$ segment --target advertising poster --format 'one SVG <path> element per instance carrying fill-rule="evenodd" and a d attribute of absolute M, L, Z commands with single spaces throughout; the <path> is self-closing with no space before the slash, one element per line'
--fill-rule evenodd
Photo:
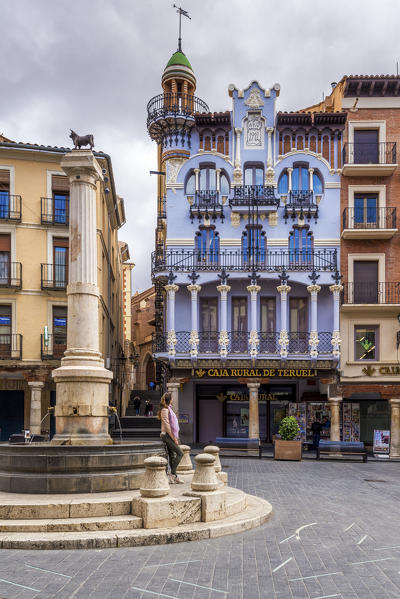
<path fill-rule="evenodd" d="M 249 421 L 249 412 L 248 408 L 241 408 L 240 411 L 240 426 L 243 427 L 248 427 Z"/>
<path fill-rule="evenodd" d="M 373 447 L 373 453 L 389 455 L 390 449 L 390 430 L 374 430 Z"/>

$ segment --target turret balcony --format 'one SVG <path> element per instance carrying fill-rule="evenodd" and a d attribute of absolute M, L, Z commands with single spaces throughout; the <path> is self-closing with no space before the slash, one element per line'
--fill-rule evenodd
<path fill-rule="evenodd" d="M 158 142 L 162 142 L 166 135 L 178 138 L 179 133 L 175 128 L 191 128 L 195 124 L 194 115 L 197 113 L 209 113 L 209 106 L 201 99 L 189 94 L 175 93 L 162 93 L 152 98 L 147 105 L 147 127 L 151 138 Z"/>
<path fill-rule="evenodd" d="M 265 212 L 272 212 L 277 210 L 281 200 L 275 196 L 275 190 L 274 186 L 254 185 L 246 185 L 233 188 L 233 196 L 229 201 L 230 207 L 234 209 L 237 212 L 247 211 L 250 207 L 254 207 L 260 211 Z"/>
<path fill-rule="evenodd" d="M 389 176 L 393 174 L 397 167 L 396 150 L 396 142 L 358 142 L 354 143 L 346 143 L 343 148 L 342 160 L 343 164 L 342 174 L 345 176 Z"/>

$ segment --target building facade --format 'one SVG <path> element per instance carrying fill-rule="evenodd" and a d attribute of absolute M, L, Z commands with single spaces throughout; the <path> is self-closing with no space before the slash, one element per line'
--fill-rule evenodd
<path fill-rule="evenodd" d="M 342 135 L 347 113 L 277 113 L 278 83 L 267 90 L 254 80 L 245 90 L 230 84 L 231 109 L 212 113 L 204 101 L 195 96 L 196 78 L 187 57 L 179 50 L 170 58 L 162 76 L 162 93 L 149 101 L 147 123 L 150 136 L 157 142 L 159 177 L 159 197 L 155 252 L 152 257 L 152 274 L 155 287 L 155 323 L 154 352 L 159 382 L 174 393 L 183 441 L 208 442 L 219 436 L 259 437 L 262 441 L 272 441 L 283 415 L 292 414 L 299 418 L 303 439 L 310 438 L 310 426 L 316 416 L 327 417 L 325 435 L 330 435 L 330 421 L 337 437 L 339 405 L 335 394 L 340 354 L 339 310 L 340 298 L 340 180 Z"/>
<path fill-rule="evenodd" d="M 156 383 L 156 373 L 155 362 L 153 358 L 153 338 L 155 322 L 155 301 L 156 295 L 154 286 L 140 293 L 136 292 L 131 298 L 132 320 L 132 337 L 138 356 L 134 389 L 139 390 L 148 390 L 150 387 L 150 383 Z"/>
<path fill-rule="evenodd" d="M 4 137 L 0 144 L 0 414 L 1 440 L 8 440 L 10 435 L 28 429 L 35 433 L 53 433 L 52 417 L 46 416 L 48 407 L 55 404 L 55 386 L 50 372 L 58 367 L 65 350 L 68 318 L 66 289 L 68 282 L 69 240 L 69 182 L 59 163 L 67 149 L 11 142 Z M 98 281 L 100 292 L 99 325 L 101 350 L 107 367 L 115 372 L 110 392 L 110 401 L 119 406 L 121 397 L 120 360 L 123 355 L 122 284 L 122 265 L 125 258 L 118 245 L 118 230 L 125 221 L 123 201 L 115 192 L 111 160 L 106 154 L 94 152 L 103 170 L 104 183 L 97 183 L 97 227 Z"/>

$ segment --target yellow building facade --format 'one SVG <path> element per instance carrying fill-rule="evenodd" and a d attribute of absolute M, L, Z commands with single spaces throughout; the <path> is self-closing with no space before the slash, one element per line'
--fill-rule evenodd
<path fill-rule="evenodd" d="M 50 372 L 58 367 L 65 350 L 68 318 L 66 293 L 68 280 L 69 244 L 69 180 L 59 166 L 61 159 L 67 150 L 63 148 L 16 143 L 3 138 L 0 142 L 0 416 L 1 440 L 6 441 L 10 435 L 30 428 L 31 397 L 40 395 L 43 421 L 41 429 L 45 435 L 52 427 L 51 416 L 46 416 L 48 407 L 55 404 L 55 386 Z M 123 315 L 123 262 L 130 258 L 127 245 L 119 246 L 118 231 L 125 221 L 123 200 L 116 195 L 111 160 L 105 153 L 93 152 L 103 170 L 104 182 L 97 183 L 97 233 L 98 283 L 100 291 L 99 314 L 99 345 L 107 368 L 113 371 L 114 378 L 110 388 L 110 402 L 120 408 L 122 395 L 121 364 L 124 360 Z"/>

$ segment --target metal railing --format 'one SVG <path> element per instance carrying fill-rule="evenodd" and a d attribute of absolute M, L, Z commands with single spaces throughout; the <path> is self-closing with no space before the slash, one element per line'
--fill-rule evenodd
<path fill-rule="evenodd" d="M 61 265 L 47 264 L 41 263 L 41 287 L 43 290 L 47 289 L 56 290 L 60 290 L 62 291 L 66 289 L 68 282 L 68 269 L 67 265 Z"/>
<path fill-rule="evenodd" d="M 190 272 L 194 270 L 215 270 L 248 271 L 255 269 L 263 272 L 298 271 L 338 271 L 337 250 L 290 250 L 264 251 L 255 247 L 254 251 L 245 251 L 239 250 L 225 251 L 177 250 L 166 249 L 163 254 L 152 252 L 152 273 L 166 271 L 172 271 Z"/>
<path fill-rule="evenodd" d="M 68 226 L 69 222 L 69 200 L 67 197 L 63 205 L 62 200 L 54 200 L 53 198 L 49 198 L 41 197 L 41 223 L 46 224 L 64 226 Z"/>
<path fill-rule="evenodd" d="M 396 142 L 374 142 L 370 143 L 366 142 L 362 142 L 358 143 L 348 143 L 344 144 L 342 154 L 343 164 L 396 164 Z"/>
<path fill-rule="evenodd" d="M 400 304 L 400 282 L 379 282 L 375 283 L 365 282 L 348 282 L 343 284 L 342 299 L 342 303 L 347 304 Z"/>
<path fill-rule="evenodd" d="M 64 353 L 67 347 L 67 338 L 66 334 L 51 334 L 45 335 L 41 334 L 41 360 L 57 359 L 61 359 L 64 355 Z"/>
<path fill-rule="evenodd" d="M 239 187 L 235 187 L 233 190 L 233 196 L 229 201 L 230 206 L 273 206 L 277 208 L 279 207 L 280 199 L 275 196 L 275 189 L 273 186 L 255 185 L 246 185 Z"/>
<path fill-rule="evenodd" d="M 22 360 L 22 334 L 0 334 L 0 359 L 9 359 Z"/>
<path fill-rule="evenodd" d="M 21 195 L 13 195 L 6 192 L 0 191 L 0 220 L 4 220 L 17 222 L 21 221 Z"/>
<path fill-rule="evenodd" d="M 0 262 L 0 287 L 11 288 L 21 288 L 22 284 L 22 264 L 18 262 L 8 262 Z"/>
<path fill-rule="evenodd" d="M 359 229 L 363 230 L 368 229 L 396 229 L 396 208 L 390 207 L 370 207 L 347 207 L 343 209 L 342 222 L 343 229 Z"/>
<path fill-rule="evenodd" d="M 190 94 L 174 93 L 169 93 L 167 92 L 154 97 L 148 102 L 147 107 L 148 118 L 147 119 L 147 126 L 157 119 L 162 118 L 168 115 L 172 115 L 193 116 L 195 113 L 210 112 L 208 105 L 204 101 L 197 97 Z"/>
<path fill-rule="evenodd" d="M 196 215 L 200 220 L 204 215 L 214 219 L 218 216 L 223 217 L 223 207 L 220 201 L 220 192 L 213 190 L 200 190 L 188 198 L 192 197 L 193 201 L 190 207 L 190 217 L 192 221 Z M 195 213 L 197 210 L 197 216 Z"/>
<path fill-rule="evenodd" d="M 314 192 L 310 190 L 293 190 L 288 193 L 288 203 L 285 205 L 289 208 L 308 209 L 317 209 L 317 205 L 314 201 Z"/>

